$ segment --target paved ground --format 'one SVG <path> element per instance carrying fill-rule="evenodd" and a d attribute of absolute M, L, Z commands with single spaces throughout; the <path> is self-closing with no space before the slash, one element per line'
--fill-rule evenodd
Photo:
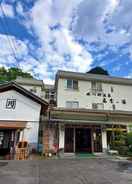
<path fill-rule="evenodd" d="M 80 159 L 82 160 L 76 159 L 55 160 L 23 161 L 8 161 L 10 162 L 3 161 L 5 162 L 0 161 L 0 184 L 132 184 L 132 163 L 114 161 L 106 159 L 97 159 L 93 158 L 95 159 Z"/>

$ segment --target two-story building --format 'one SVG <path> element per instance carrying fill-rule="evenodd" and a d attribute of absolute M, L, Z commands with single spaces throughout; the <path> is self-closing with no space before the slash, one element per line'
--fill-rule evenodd
<path fill-rule="evenodd" d="M 132 86 L 132 79 L 118 78 L 104 75 L 100 75 L 85 73 L 68 72 L 64 71 L 58 71 L 56 75 L 56 79 L 55 84 L 57 100 L 57 107 L 50 110 L 49 115 L 49 120 L 47 126 L 49 130 L 49 135 L 46 130 L 44 137 L 49 136 L 49 137 L 45 139 L 44 144 L 45 150 L 53 151 L 53 149 L 58 149 L 67 153 L 72 152 L 72 153 L 85 152 L 101 152 L 105 151 L 119 132 L 124 132 L 129 131 L 131 126 L 132 120 L 132 100 L 131 96 Z"/>
<path fill-rule="evenodd" d="M 54 85 L 44 84 L 43 80 L 39 80 L 34 78 L 26 78 L 19 76 L 18 76 L 15 81 L 16 83 L 24 88 L 34 94 L 51 104 L 55 105 L 56 103 L 56 95 Z"/>
<path fill-rule="evenodd" d="M 19 76 L 18 76 L 15 81 L 16 83 L 32 93 L 43 99 L 45 99 L 44 85 L 43 80 L 39 80 L 32 78 L 26 78 Z"/>

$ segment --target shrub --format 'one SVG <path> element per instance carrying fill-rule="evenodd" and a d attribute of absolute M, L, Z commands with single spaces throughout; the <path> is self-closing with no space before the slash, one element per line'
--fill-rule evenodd
<path fill-rule="evenodd" d="M 132 157 L 132 152 L 130 151 L 128 151 L 127 154 L 129 157 Z"/>
<path fill-rule="evenodd" d="M 132 132 L 131 132 L 127 133 L 127 134 L 126 138 L 127 142 L 128 145 L 132 145 Z"/>
<path fill-rule="evenodd" d="M 116 150 L 118 151 L 120 155 L 124 156 L 128 156 L 132 157 L 132 132 L 130 132 L 125 134 L 123 133 L 119 134 L 116 138 L 116 140 L 113 140 L 112 145 L 111 143 L 111 148 Z"/>
<path fill-rule="evenodd" d="M 119 146 L 117 149 L 120 155 L 124 156 L 128 155 L 129 148 L 127 147 L 129 146 L 126 146 L 122 145 L 124 146 Z"/>

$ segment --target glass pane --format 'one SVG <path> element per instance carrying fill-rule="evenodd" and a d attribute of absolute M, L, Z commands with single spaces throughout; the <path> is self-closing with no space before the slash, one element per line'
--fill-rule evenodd
<path fill-rule="evenodd" d="M 67 88 L 72 88 L 72 80 L 68 79 L 67 82 Z"/>
<path fill-rule="evenodd" d="M 68 101 L 66 103 L 66 108 L 72 108 L 72 102 Z"/>
<path fill-rule="evenodd" d="M 79 102 L 73 102 L 72 107 L 73 108 L 78 108 L 79 106 Z"/>
<path fill-rule="evenodd" d="M 96 89 L 96 83 L 97 82 L 93 81 L 92 80 L 91 85 L 92 90 L 95 89 Z"/>
<path fill-rule="evenodd" d="M 96 86 L 97 84 L 97 89 L 98 91 L 102 91 L 102 83 L 97 83 Z"/>
<path fill-rule="evenodd" d="M 77 80 L 73 80 L 73 89 L 78 89 L 78 81 Z"/>
<path fill-rule="evenodd" d="M 99 110 L 105 109 L 104 108 L 104 104 L 99 103 L 101 104 L 97 104 Z"/>
<path fill-rule="evenodd" d="M 96 103 L 93 103 L 92 105 L 92 109 L 97 109 L 98 108 Z"/>
<path fill-rule="evenodd" d="M 45 98 L 48 99 L 49 99 L 49 91 L 46 91 L 45 94 Z"/>

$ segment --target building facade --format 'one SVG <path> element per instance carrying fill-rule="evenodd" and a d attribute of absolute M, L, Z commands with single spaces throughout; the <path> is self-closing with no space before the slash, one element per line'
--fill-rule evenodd
<path fill-rule="evenodd" d="M 44 84 L 43 80 L 39 80 L 31 78 L 26 78 L 20 77 L 18 76 L 15 81 L 16 83 L 32 93 L 36 95 L 46 101 L 52 105 L 52 104 L 55 105 L 56 103 L 56 94 L 55 90 L 54 85 Z"/>
<path fill-rule="evenodd" d="M 48 149 L 51 150 L 57 147 L 59 151 L 60 150 L 64 152 L 70 152 L 74 153 L 83 152 L 101 152 L 106 151 L 109 147 L 113 138 L 115 138 L 119 131 L 124 132 L 130 131 L 131 124 L 132 120 L 132 100 L 131 96 L 132 84 L 132 80 L 130 79 L 119 78 L 102 75 L 79 73 L 73 72 L 59 71 L 56 75 L 56 79 L 55 83 L 57 103 L 57 107 L 50 110 L 49 119 L 49 140 L 50 140 Z"/>
<path fill-rule="evenodd" d="M 38 142 L 39 126 L 41 118 L 41 114 L 42 114 L 46 111 L 48 107 L 48 103 L 19 85 L 14 82 L 11 82 L 0 85 L 0 154 L 6 155 L 6 154 L 10 153 L 11 149 L 15 149 L 16 145 L 19 141 L 26 141 L 29 143 L 31 150 L 37 150 Z"/>

